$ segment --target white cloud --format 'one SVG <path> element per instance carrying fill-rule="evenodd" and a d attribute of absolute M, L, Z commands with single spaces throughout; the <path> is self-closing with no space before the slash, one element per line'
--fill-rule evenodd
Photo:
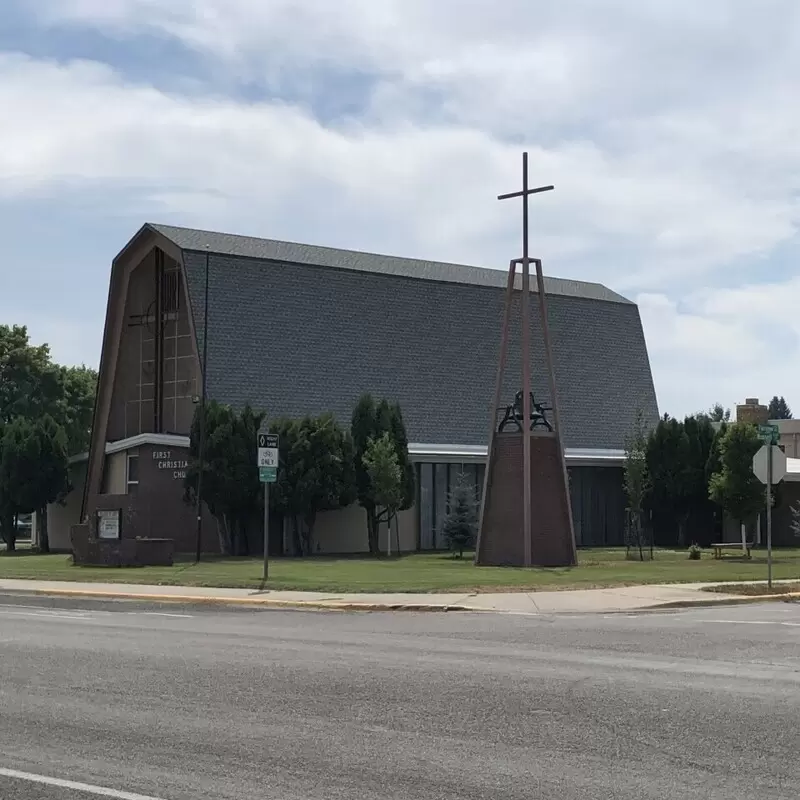
<path fill-rule="evenodd" d="M 752 395 L 768 399 L 774 394 L 800 397 L 800 377 L 794 367 L 800 356 L 800 277 L 785 281 L 716 291 L 702 290 L 685 295 L 680 305 L 661 294 L 642 294 L 637 297 L 646 333 L 651 360 L 655 366 L 656 389 L 663 406 L 674 413 L 687 413 L 707 407 L 719 401 L 730 406 Z M 662 403 L 669 397 L 669 405 Z"/>
<path fill-rule="evenodd" d="M 90 26 L 117 38 L 122 49 L 133 32 L 163 35 L 200 54 L 214 69 L 261 86 L 267 99 L 302 90 L 304 100 L 250 102 L 217 93 L 177 93 L 134 82 L 108 66 L 87 62 L 43 62 L 12 54 L 0 55 L 0 108 L 15 110 L 0 127 L 0 200 L 39 192 L 71 197 L 90 187 L 113 198 L 124 191 L 130 213 L 243 232 L 500 266 L 518 252 L 517 210 L 492 199 L 519 183 L 519 150 L 529 148 L 535 180 L 556 184 L 557 191 L 534 201 L 534 249 L 552 273 L 598 280 L 639 296 L 662 406 L 678 412 L 761 391 L 800 392 L 770 341 L 778 326 L 796 348 L 791 300 L 799 291 L 793 282 L 717 292 L 740 275 L 743 264 L 757 260 L 767 269 L 774 252 L 794 240 L 800 216 L 796 196 L 800 175 L 800 115 L 793 82 L 800 69 L 800 7 L 790 0 L 727 0 L 652 2 L 573 0 L 561 3 L 473 0 L 172 0 L 41 0 L 34 6 L 42 22 L 54 26 Z M 363 108 L 322 123 L 308 107 L 308 92 L 337 92 L 331 74 L 367 82 Z"/>

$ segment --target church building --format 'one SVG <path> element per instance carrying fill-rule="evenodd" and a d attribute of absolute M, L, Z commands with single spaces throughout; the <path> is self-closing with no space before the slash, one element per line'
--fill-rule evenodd
<path fill-rule="evenodd" d="M 190 426 L 201 391 L 201 368 L 205 352 L 207 398 L 239 408 L 248 403 L 271 418 L 332 412 L 346 428 L 357 400 L 364 392 L 401 404 L 417 476 L 416 505 L 401 515 L 401 548 L 407 551 L 444 548 L 441 527 L 453 479 L 464 470 L 482 487 L 507 271 L 403 258 L 145 223 L 112 262 L 91 448 L 72 465 L 75 490 L 64 505 L 49 510 L 51 546 L 69 550 L 69 526 L 92 518 L 106 536 L 173 538 L 177 552 L 194 550 L 195 511 L 182 499 Z M 577 543 L 581 546 L 622 544 L 625 504 L 622 481 L 623 447 L 639 412 L 649 424 L 657 422 L 658 409 L 639 311 L 634 303 L 600 284 L 552 278 L 545 278 L 556 378 Z M 318 552 L 360 552 L 368 549 L 363 511 L 356 507 L 322 515 L 316 530 Z M 537 402 L 549 403 L 538 301 L 531 299 L 534 392 Z M 520 380 L 518 329 L 512 333 L 503 403 L 512 404 Z M 217 549 L 216 524 L 206 517 L 203 548 Z M 277 531 L 269 547 L 277 554 L 287 550 L 280 524 L 271 526 Z M 495 409 L 498 424 L 505 409 Z"/>

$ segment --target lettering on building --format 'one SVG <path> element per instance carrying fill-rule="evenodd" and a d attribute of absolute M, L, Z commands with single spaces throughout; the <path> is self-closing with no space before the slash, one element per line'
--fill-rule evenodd
<path fill-rule="evenodd" d="M 171 451 L 153 451 L 152 456 L 153 460 L 157 462 L 156 466 L 158 470 L 173 470 L 173 479 L 182 479 L 186 477 L 186 471 L 188 467 L 188 460 L 173 459 Z"/>

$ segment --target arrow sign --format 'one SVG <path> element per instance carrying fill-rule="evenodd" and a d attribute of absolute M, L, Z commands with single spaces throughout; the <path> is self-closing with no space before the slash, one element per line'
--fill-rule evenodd
<path fill-rule="evenodd" d="M 753 457 L 753 471 L 755 475 L 762 483 L 767 484 L 769 477 L 769 459 L 771 454 L 772 465 L 771 482 L 773 485 L 779 483 L 785 476 L 787 472 L 787 460 L 784 452 L 775 446 L 763 445 Z"/>

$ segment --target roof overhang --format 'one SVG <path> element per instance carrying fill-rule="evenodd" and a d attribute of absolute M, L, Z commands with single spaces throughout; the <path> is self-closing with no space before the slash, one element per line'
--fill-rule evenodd
<path fill-rule="evenodd" d="M 455 445 L 428 443 L 410 443 L 408 447 L 411 461 L 415 463 L 485 463 L 487 455 L 487 447 L 482 445 Z M 105 454 L 111 454 L 124 451 L 146 445 L 183 448 L 189 449 L 190 437 L 180 435 L 144 433 L 133 437 L 106 443 Z M 624 450 L 581 448 L 565 448 L 565 459 L 570 466 L 622 466 L 625 456 Z M 800 459 L 786 459 L 795 464 L 796 480 L 800 481 Z M 70 463 L 76 463 L 87 460 L 87 453 L 70 458 Z M 788 481 L 793 479 L 787 476 Z"/>
<path fill-rule="evenodd" d="M 485 463 L 488 451 L 485 445 L 455 445 L 424 443 L 410 443 L 409 448 L 409 455 L 414 463 Z M 625 458 L 624 450 L 611 449 L 565 448 L 565 458 L 569 466 L 621 466 Z"/>
<path fill-rule="evenodd" d="M 166 447 L 184 448 L 188 449 L 190 445 L 190 437 L 181 435 L 165 434 L 144 433 L 124 439 L 106 443 L 105 450 L 106 455 L 125 451 L 145 445 L 152 445 Z"/>

